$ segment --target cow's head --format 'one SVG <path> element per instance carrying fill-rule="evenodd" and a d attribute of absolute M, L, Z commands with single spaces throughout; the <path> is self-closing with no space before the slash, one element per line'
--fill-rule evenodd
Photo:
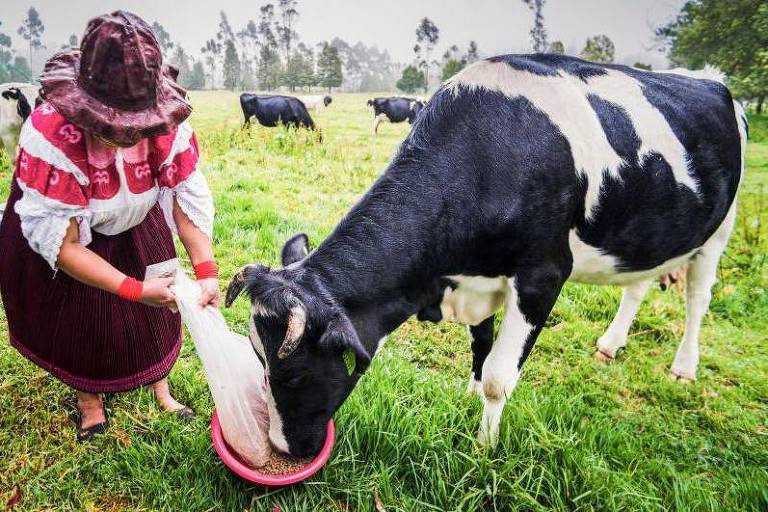
<path fill-rule="evenodd" d="M 23 122 L 26 121 L 27 117 L 31 114 L 32 110 L 28 100 L 19 88 L 13 87 L 2 92 L 0 95 L 8 101 L 16 101 L 16 107 L 17 113 Z"/>
<path fill-rule="evenodd" d="M 369 106 L 369 107 L 374 105 L 374 99 L 369 99 L 367 102 L 367 106 Z"/>
<path fill-rule="evenodd" d="M 323 99 L 324 106 L 328 107 L 327 106 L 332 103 L 332 98 L 330 95 L 326 95 Z"/>
<path fill-rule="evenodd" d="M 230 305 L 243 290 L 247 290 L 252 303 L 250 315 L 250 338 L 256 352 L 264 365 L 267 378 L 267 402 L 270 419 L 269 438 L 278 450 L 302 457 L 317 454 L 325 440 L 327 423 L 352 390 L 360 377 L 370 363 L 371 357 L 360 341 L 356 331 L 343 309 L 333 303 L 320 284 L 303 280 L 301 266 L 291 265 L 306 256 L 306 236 L 300 235 L 289 240 L 283 251 L 283 258 L 286 268 L 275 270 L 256 264 L 246 266 L 235 275 L 227 289 L 226 306 Z"/>

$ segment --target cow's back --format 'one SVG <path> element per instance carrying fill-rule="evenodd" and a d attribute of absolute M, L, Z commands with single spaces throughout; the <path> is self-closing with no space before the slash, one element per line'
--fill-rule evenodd
<path fill-rule="evenodd" d="M 733 202 L 741 175 L 741 144 L 732 97 L 723 84 L 674 74 L 646 72 L 627 67 L 594 64 L 568 57 L 543 55 L 539 56 L 503 56 L 476 63 L 456 75 L 432 98 L 400 152 L 401 159 L 422 161 L 436 179 L 453 184 L 445 188 L 453 194 L 471 193 L 482 206 L 485 217 L 472 222 L 491 223 L 501 237 L 527 226 L 527 237 L 576 237 L 580 243 L 612 258 L 620 271 L 648 270 L 699 248 L 721 224 Z M 497 227 L 499 218 L 511 218 L 509 226 Z"/>

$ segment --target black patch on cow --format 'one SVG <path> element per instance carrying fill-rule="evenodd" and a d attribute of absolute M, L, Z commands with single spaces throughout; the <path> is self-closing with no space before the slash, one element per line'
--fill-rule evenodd
<path fill-rule="evenodd" d="M 19 88 L 14 87 L 2 92 L 2 97 L 8 100 L 14 100 L 17 102 L 16 107 L 17 113 L 24 123 L 32 111 L 32 109 L 26 97 Z"/>
<path fill-rule="evenodd" d="M 641 146 L 641 142 L 637 135 L 631 120 L 624 109 L 620 106 L 602 99 L 595 95 L 588 95 L 589 102 L 599 119 L 602 127 L 610 144 L 620 157 L 629 163 L 636 164 L 638 152 Z"/>
<path fill-rule="evenodd" d="M 589 78 L 606 74 L 605 68 L 600 65 L 572 57 L 560 55 L 547 54 L 523 55 L 510 54 L 493 57 L 486 60 L 492 62 L 503 62 L 515 69 L 543 76 L 558 76 L 561 71 L 577 77 L 585 81 Z"/>

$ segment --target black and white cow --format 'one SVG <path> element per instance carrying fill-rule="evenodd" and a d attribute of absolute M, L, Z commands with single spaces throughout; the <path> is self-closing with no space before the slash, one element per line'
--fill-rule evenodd
<path fill-rule="evenodd" d="M 471 377 L 470 387 L 482 395 L 485 406 L 478 439 L 491 446 L 497 441 L 500 414 L 566 280 L 625 287 L 617 316 L 597 343 L 598 352 L 612 358 L 626 344 L 629 327 L 652 279 L 687 264 L 687 326 L 670 371 L 674 378 L 691 380 L 697 375 L 699 326 L 708 308 L 718 262 L 735 222 L 735 197 L 742 176 L 747 126 L 743 111 L 720 81 L 588 62 L 565 56 L 497 56 L 472 64 L 451 78 L 431 99 L 385 172 L 314 252 L 280 270 L 249 264 L 233 278 L 227 294 L 228 305 L 246 288 L 252 301 L 250 324 L 252 343 L 267 367 L 271 442 L 283 451 L 302 456 L 316 452 L 323 441 L 327 421 L 349 395 L 379 346 L 379 341 L 414 314 L 438 310 L 441 318 L 479 326 L 503 306 L 504 314 L 493 346 L 477 348 L 478 373 Z M 349 375 L 342 353 L 355 354 L 356 369 Z"/>
<path fill-rule="evenodd" d="M 367 105 L 373 108 L 374 112 L 373 131 L 374 135 L 377 134 L 378 126 L 382 121 L 387 120 L 393 123 L 399 123 L 407 120 L 409 124 L 413 124 L 419 113 L 424 107 L 425 103 L 421 101 L 410 98 L 398 97 L 379 97 L 368 100 Z"/>
<path fill-rule="evenodd" d="M 16 149 L 22 125 L 33 110 L 32 106 L 37 104 L 39 86 L 27 83 L 5 83 L 0 85 L 0 143 L 10 157 L 11 161 L 15 161 Z"/>
<path fill-rule="evenodd" d="M 281 123 L 286 126 L 302 127 L 314 130 L 315 125 L 303 102 L 293 96 L 271 95 L 258 95 L 243 93 L 240 97 L 240 102 L 244 117 L 244 126 L 249 126 L 251 118 L 255 116 L 260 124 L 267 127 L 274 127 Z"/>

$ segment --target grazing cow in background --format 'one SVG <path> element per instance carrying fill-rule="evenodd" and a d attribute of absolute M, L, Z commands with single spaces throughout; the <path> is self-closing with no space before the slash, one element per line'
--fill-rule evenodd
<path fill-rule="evenodd" d="M 316 95 L 312 96 L 301 96 L 297 98 L 302 101 L 308 110 L 313 110 L 317 112 L 324 108 L 329 106 L 332 102 L 332 97 L 329 95 L 322 96 L 320 95 Z"/>
<path fill-rule="evenodd" d="M 419 113 L 424 107 L 424 102 L 410 98 L 398 97 L 379 97 L 368 100 L 367 105 L 373 107 L 374 111 L 373 133 L 376 135 L 380 123 L 386 119 L 393 123 L 399 123 L 407 120 L 409 124 L 413 124 Z"/>
<path fill-rule="evenodd" d="M 736 219 L 735 200 L 743 170 L 747 131 L 745 112 L 717 77 L 648 72 L 624 66 L 592 63 L 568 56 L 542 55 L 506 55 L 476 62 L 455 75 L 434 94 L 385 172 L 312 254 L 284 268 L 272 270 L 256 263 L 245 267 L 234 276 L 227 293 L 228 306 L 244 288 L 251 298 L 250 339 L 266 366 L 271 442 L 280 450 L 300 456 L 316 453 L 324 440 L 326 423 L 355 387 L 383 338 L 413 315 L 437 307 L 442 319 L 479 326 L 501 308 L 505 309 L 494 344 L 477 348 L 478 372 L 470 378 L 470 387 L 481 394 L 485 403 L 478 440 L 490 445 L 496 444 L 502 410 L 565 282 L 621 285 L 625 290 L 615 319 L 597 343 L 597 350 L 610 359 L 626 344 L 629 327 L 652 280 L 687 264 L 687 315 L 685 332 L 669 372 L 676 380 L 687 381 L 696 377 L 700 323 L 708 308 L 718 263 Z M 343 358 L 347 351 L 355 356 L 355 369 L 349 374 Z"/>
<path fill-rule="evenodd" d="M 20 132 L 22 125 L 32 111 L 32 105 L 37 106 L 39 98 L 38 94 L 39 86 L 27 83 L 5 83 L 0 85 L 0 142 L 13 163 L 15 161 L 16 149 Z"/>
<path fill-rule="evenodd" d="M 240 97 L 241 106 L 245 120 L 244 127 L 250 125 L 250 119 L 255 116 L 260 124 L 267 127 L 274 127 L 281 123 L 286 126 L 302 127 L 314 130 L 315 125 L 303 102 L 296 98 L 291 96 L 272 95 L 266 96 L 243 93 Z"/>

